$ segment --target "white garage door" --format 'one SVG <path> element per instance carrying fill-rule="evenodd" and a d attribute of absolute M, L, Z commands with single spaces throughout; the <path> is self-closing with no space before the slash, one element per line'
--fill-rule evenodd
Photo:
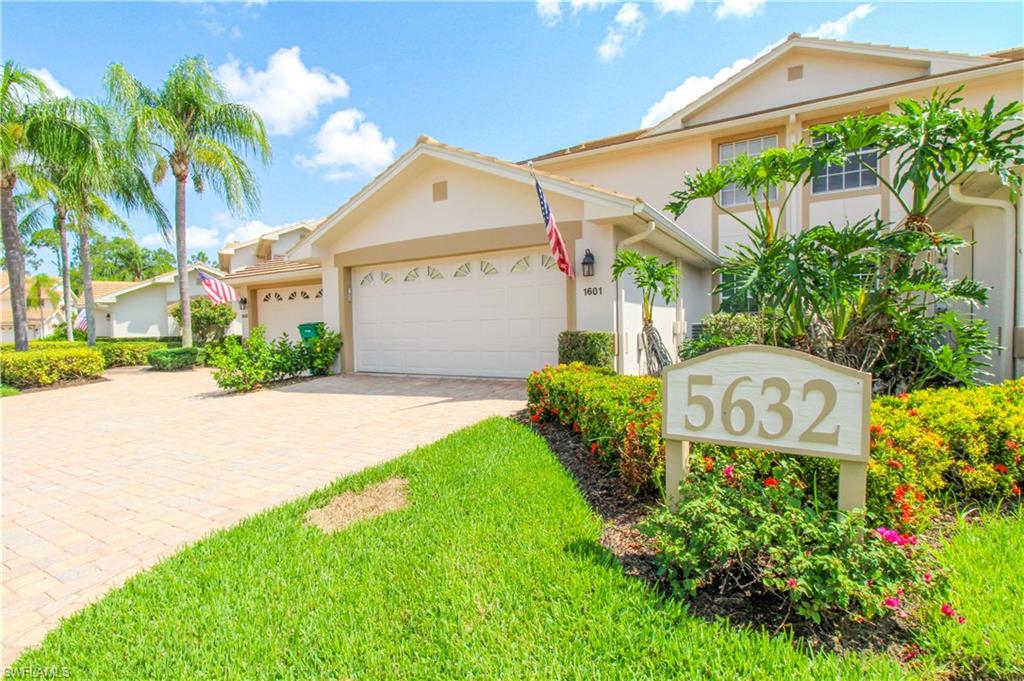
<path fill-rule="evenodd" d="M 266 327 L 266 338 L 275 339 L 286 333 L 293 341 L 299 338 L 298 324 L 310 322 L 318 322 L 323 320 L 322 303 L 322 290 L 319 284 L 298 286 L 288 286 L 271 289 L 262 289 L 258 291 L 258 323 Z"/>
<path fill-rule="evenodd" d="M 538 249 L 410 262 L 355 269 L 352 277 L 356 369 L 360 371 L 503 377 L 520 377 L 557 360 L 557 335 L 566 328 L 566 283 L 550 254 Z"/>

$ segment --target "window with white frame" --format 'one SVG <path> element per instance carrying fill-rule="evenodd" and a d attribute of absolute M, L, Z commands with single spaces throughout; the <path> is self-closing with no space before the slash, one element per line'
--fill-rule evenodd
<path fill-rule="evenodd" d="M 847 154 L 845 162 L 841 165 L 835 165 L 831 164 L 815 173 L 811 182 L 811 188 L 812 194 L 823 194 L 833 192 L 877 186 L 878 182 L 877 176 L 869 168 L 878 171 L 878 158 L 877 149 L 873 146 L 867 146 Z M 821 144 L 823 140 L 815 139 L 812 144 Z"/>
<path fill-rule="evenodd" d="M 778 135 L 768 135 L 755 138 L 720 144 L 718 148 L 720 164 L 728 162 L 738 157 L 746 155 L 752 157 L 756 156 L 766 149 L 778 147 Z M 751 195 L 734 183 L 726 186 L 720 193 L 719 202 L 724 206 L 729 206 L 752 203 Z M 773 187 L 769 193 L 769 199 L 774 201 L 777 197 L 777 189 Z"/>

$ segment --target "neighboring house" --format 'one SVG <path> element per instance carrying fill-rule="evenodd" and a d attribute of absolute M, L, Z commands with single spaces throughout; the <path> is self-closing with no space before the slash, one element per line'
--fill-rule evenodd
<path fill-rule="evenodd" d="M 179 301 L 177 269 L 152 278 L 138 282 L 94 282 L 96 331 L 97 335 L 117 338 L 138 337 L 159 337 L 180 335 L 180 327 L 170 316 L 170 308 Z M 222 278 L 225 273 L 203 264 L 188 265 L 189 291 L 191 298 L 204 297 L 206 293 L 199 282 L 197 273 L 201 271 L 215 278 Z M 241 324 L 237 316 L 228 333 L 242 333 Z M 79 306 L 85 302 L 79 297 Z"/>
<path fill-rule="evenodd" d="M 577 270 L 586 250 L 596 257 L 595 275 L 569 281 L 554 268 L 527 164 L 515 164 L 440 143 L 426 136 L 285 253 L 264 245 L 265 262 L 247 271 L 251 282 L 294 285 L 322 291 L 322 320 L 344 333 L 343 369 L 359 371 L 519 377 L 556 359 L 556 336 L 565 328 L 615 332 L 618 371 L 639 373 L 640 295 L 630 281 L 612 282 L 609 268 L 616 251 L 628 247 L 674 261 L 683 272 L 681 301 L 669 306 L 658 300 L 654 322 L 672 352 L 702 316 L 721 305 L 712 295 L 714 269 L 730 246 L 748 237 L 739 223 L 700 200 L 676 221 L 661 212 L 685 174 L 748 153 L 808 140 L 810 126 L 858 113 L 891 109 L 898 97 L 925 98 L 934 90 L 964 86 L 965 105 L 979 107 L 993 94 L 1001 105 L 1024 97 L 1024 48 L 978 56 L 793 36 L 709 92 L 653 126 L 580 144 L 532 159 Z M 934 227 L 963 235 L 974 243 L 947 265 L 953 276 L 971 275 L 993 287 L 990 306 L 965 313 L 985 318 L 1002 349 L 994 359 L 995 379 L 1021 374 L 1011 358 L 1024 354 L 1024 293 L 1015 296 L 1015 282 L 1024 282 L 1024 218 L 995 179 L 981 172 L 968 174 L 933 215 Z M 793 195 L 783 229 L 791 231 L 826 222 L 841 224 L 875 214 L 897 223 L 903 216 L 870 174 L 853 163 L 829 169 Z M 748 195 L 728 189 L 720 200 L 744 219 L 753 213 Z M 859 152 L 885 176 L 890 166 L 865 150 Z M 270 290 L 245 289 L 262 300 Z M 243 284 L 242 270 L 227 277 Z"/>
<path fill-rule="evenodd" d="M 27 309 L 27 316 L 28 336 L 29 340 L 35 340 L 46 337 L 52 333 L 55 326 L 64 320 L 64 316 L 59 304 L 55 308 L 48 299 L 44 299 L 42 309 L 32 308 Z M 8 271 L 1 271 L 0 276 L 0 343 L 14 342 L 13 312 L 11 304 L 11 295 Z M 30 286 L 31 278 L 26 276 L 26 289 Z M 57 282 L 56 288 L 59 292 L 61 283 Z"/>
<path fill-rule="evenodd" d="M 285 254 L 321 223 L 320 219 L 297 222 L 274 230 L 248 241 L 228 243 L 218 254 L 220 268 L 228 273 L 221 278 L 237 290 L 241 298 L 240 331 L 248 336 L 249 328 L 262 324 L 266 330 L 266 337 L 272 339 L 286 333 L 293 339 L 298 338 L 298 324 L 323 321 L 323 313 L 320 265 L 285 259 Z"/>

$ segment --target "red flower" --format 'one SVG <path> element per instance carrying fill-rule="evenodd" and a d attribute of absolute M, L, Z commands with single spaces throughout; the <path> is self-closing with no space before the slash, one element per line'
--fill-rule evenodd
<path fill-rule="evenodd" d="M 955 617 L 956 613 L 955 609 L 948 603 L 943 603 L 940 609 L 941 614 L 947 617 Z"/>
<path fill-rule="evenodd" d="M 531 421 L 535 423 L 539 421 L 539 414 L 535 413 L 531 415 Z"/>
<path fill-rule="evenodd" d="M 1020 446 L 1016 441 L 1012 440 L 1007 440 L 1006 444 L 1007 448 L 1013 451 L 1017 451 Z"/>
<path fill-rule="evenodd" d="M 1020 496 L 1022 492 L 1021 493 L 1021 488 L 1016 484 L 1018 483 L 1013 483 L 1011 487 L 1011 493 Z"/>
<path fill-rule="evenodd" d="M 907 412 L 910 416 L 914 417 L 918 416 L 918 412 L 916 409 L 912 408 Z"/>
<path fill-rule="evenodd" d="M 767 477 L 763 483 L 765 487 L 778 487 L 780 483 L 776 478 L 772 477 Z"/>
<path fill-rule="evenodd" d="M 899 461 L 894 459 L 890 459 L 886 464 L 893 468 L 899 470 L 904 468 L 904 464 Z"/>
<path fill-rule="evenodd" d="M 966 473 L 970 473 L 974 471 L 976 469 L 972 466 L 968 465 L 964 465 L 963 468 L 963 472 Z"/>
<path fill-rule="evenodd" d="M 996 471 L 1002 474 L 1007 474 L 1009 471 L 1006 465 L 999 463 L 997 463 L 992 466 Z"/>
<path fill-rule="evenodd" d="M 591 442 L 591 452 L 592 454 L 597 452 L 598 450 L 598 444 L 597 442 L 593 442 L 592 444 Z"/>

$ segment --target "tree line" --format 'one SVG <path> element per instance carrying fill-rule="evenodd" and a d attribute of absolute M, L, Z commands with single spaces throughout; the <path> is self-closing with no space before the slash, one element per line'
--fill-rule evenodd
<path fill-rule="evenodd" d="M 175 63 L 159 88 L 149 88 L 119 64 L 110 65 L 105 76 L 105 97 L 98 101 L 55 96 L 41 79 L 11 61 L 5 61 L 0 86 L 0 209 L 5 265 L 9 276 L 16 351 L 28 349 L 26 261 L 35 246 L 54 250 L 62 282 L 61 298 L 65 319 L 71 320 L 72 284 L 83 292 L 89 344 L 96 343 L 94 277 L 121 278 L 126 271 L 139 280 L 176 264 L 180 300 L 188 300 L 186 221 L 186 200 L 189 181 L 197 193 L 212 189 L 235 215 L 259 208 L 259 186 L 246 158 L 268 163 L 272 155 L 263 120 L 251 107 L 232 101 L 204 58 L 196 55 Z M 136 213 L 149 215 L 175 251 L 142 249 L 131 238 L 97 238 L 100 227 L 107 224 L 128 233 L 127 215 Z M 171 178 L 175 186 L 174 215 L 172 220 L 153 187 Z M 182 345 L 192 346 L 190 308 L 185 304 L 181 321 Z M 74 255 L 69 237 L 78 237 Z M 71 340 L 71 323 L 64 325 Z"/>

